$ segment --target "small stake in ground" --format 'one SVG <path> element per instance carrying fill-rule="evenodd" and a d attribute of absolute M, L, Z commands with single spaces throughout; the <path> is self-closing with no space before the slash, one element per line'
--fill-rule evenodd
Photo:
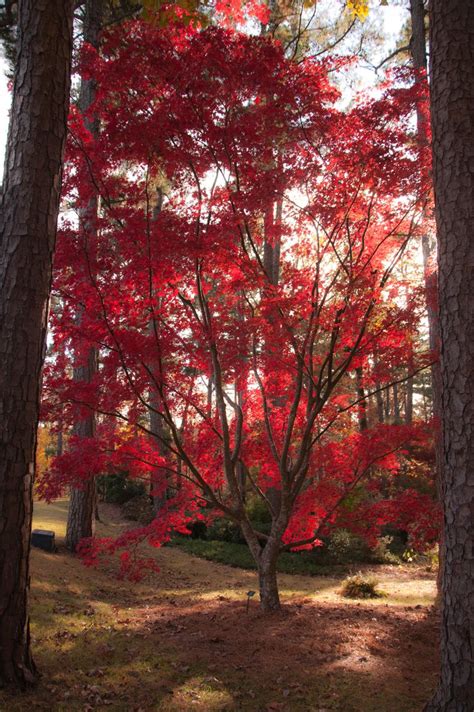
<path fill-rule="evenodd" d="M 252 590 L 251 590 L 247 592 L 247 598 L 246 611 L 248 614 L 250 600 L 255 594 L 256 592 Z"/>

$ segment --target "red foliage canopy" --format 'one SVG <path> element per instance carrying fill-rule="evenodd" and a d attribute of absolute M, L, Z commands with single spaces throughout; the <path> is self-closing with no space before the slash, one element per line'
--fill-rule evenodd
<path fill-rule="evenodd" d="M 223 514 L 238 522 L 258 564 L 272 551 L 314 545 L 349 494 L 364 480 L 378 507 L 372 518 L 378 525 L 391 519 L 379 487 L 382 472 L 397 473 L 404 448 L 425 436 L 422 426 L 379 425 L 359 430 L 359 410 L 368 394 L 389 384 L 396 369 L 409 363 L 414 372 L 426 365 L 429 355 L 414 352 L 423 296 L 404 281 L 396 267 L 419 231 L 425 193 L 409 128 L 417 91 L 400 78 L 386 84 L 378 98 L 340 111 L 338 93 L 328 80 L 328 71 L 340 70 L 343 60 L 290 62 L 272 41 L 219 29 L 159 29 L 137 21 L 106 36 L 100 56 L 88 48 L 83 71 L 95 77 L 99 87 L 92 113 L 100 116 L 102 131 L 93 141 L 77 112 L 72 114 L 65 189 L 66 213 L 59 238 L 54 287 L 59 303 L 51 319 L 56 355 L 48 366 L 46 416 L 67 423 L 91 409 L 101 417 L 94 441 L 70 441 L 69 452 L 57 459 L 45 484 L 50 494 L 89 475 L 126 467 L 131 476 L 153 481 L 154 492 L 168 497 L 153 524 L 117 542 L 149 536 L 157 544 L 195 517 Z M 100 349 L 100 367 L 93 383 L 74 383 L 67 360 L 79 342 L 86 353 L 91 343 Z M 270 537 L 255 530 L 245 508 L 249 494 L 267 505 L 273 521 Z M 81 218 L 81 209 L 95 193 L 100 195 L 100 209 L 94 224 Z M 408 509 L 428 507 L 428 498 L 411 496 Z M 364 399 L 355 390 L 355 369 L 363 374 Z M 83 315 L 79 325 L 73 316 L 80 305 Z"/>

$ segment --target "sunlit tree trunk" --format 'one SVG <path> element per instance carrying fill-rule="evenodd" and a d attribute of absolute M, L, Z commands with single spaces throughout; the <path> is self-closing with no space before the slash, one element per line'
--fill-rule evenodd
<path fill-rule="evenodd" d="M 441 405 L 443 454 L 444 546 L 445 550 L 442 582 L 441 675 L 439 688 L 432 702 L 425 708 L 429 712 L 472 712 L 474 700 L 474 435 L 474 242 L 473 238 L 474 222 L 474 4 L 463 0 L 432 0 L 430 7 L 431 91 L 435 201 L 438 238 L 439 298 L 441 351 L 442 401 Z"/>
<path fill-rule="evenodd" d="M 439 351 L 440 333 L 437 298 L 437 272 L 434 264 L 436 257 L 436 239 L 425 233 L 422 237 L 422 249 L 424 268 L 424 274 L 430 350 L 435 353 Z M 436 482 L 438 497 L 442 501 L 442 469 L 443 457 L 440 425 L 441 413 L 441 371 L 439 359 L 433 363 L 431 370 L 431 382 L 433 409 Z M 412 62 L 416 70 L 427 71 L 427 61 L 425 27 L 425 9 L 423 0 L 410 0 L 410 8 L 412 32 L 410 47 Z M 428 124 L 428 113 L 419 102 L 417 108 L 417 138 L 420 151 L 424 150 L 429 143 Z M 441 586 L 441 571 L 443 563 L 443 546 L 442 542 L 443 534 L 441 529 L 440 538 L 440 563 L 438 577 L 438 592 Z M 423 76 L 417 75 L 416 82 L 424 81 Z"/>
<path fill-rule="evenodd" d="M 18 47 L 11 116 L 0 210 L 0 570 L 0 684 L 26 685 L 35 681 L 36 671 L 30 650 L 28 606 L 29 580 L 29 556 L 32 508 L 32 491 L 39 406 L 41 372 L 44 353 L 52 260 L 54 251 L 69 97 L 73 4 L 71 0 L 19 0 Z"/>

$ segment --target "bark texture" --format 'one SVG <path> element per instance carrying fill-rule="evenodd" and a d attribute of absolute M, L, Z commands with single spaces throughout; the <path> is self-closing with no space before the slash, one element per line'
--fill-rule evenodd
<path fill-rule="evenodd" d="M 96 479 L 90 478 L 83 488 L 71 488 L 66 534 L 66 545 L 71 551 L 75 551 L 78 544 L 82 538 L 94 536 L 95 531 L 96 497 Z M 87 0 L 85 3 L 83 29 L 84 41 L 98 49 L 104 14 L 103 0 Z M 93 250 L 97 237 L 96 224 L 98 201 L 96 196 L 80 212 L 84 235 L 84 250 Z M 96 372 L 98 356 L 96 348 L 92 347 L 88 351 L 86 363 L 80 363 L 81 355 L 75 365 L 73 377 L 76 382 L 91 382 Z M 85 115 L 95 99 L 97 85 L 93 79 L 82 79 L 79 98 L 79 110 Z M 73 435 L 91 438 L 95 436 L 95 415 L 92 411 L 85 416 L 83 414 L 74 424 Z M 85 121 L 86 126 L 93 136 L 97 136 L 99 131 L 99 117 L 88 117 Z M 84 315 L 80 310 L 76 316 L 79 324 Z M 77 348 L 80 355 L 83 349 Z"/>
<path fill-rule="evenodd" d="M 276 567 L 276 557 L 265 557 L 261 562 L 258 569 L 259 577 L 259 583 L 260 605 L 261 609 L 265 612 L 279 611 L 281 607 L 278 589 Z"/>
<path fill-rule="evenodd" d="M 66 545 L 71 551 L 75 551 L 78 544 L 82 538 L 94 536 L 95 530 L 95 517 L 97 500 L 96 493 L 96 483 L 95 478 L 90 478 L 81 489 L 77 488 L 71 488 L 70 494 L 66 532 Z M 89 351 L 87 363 L 80 366 L 76 365 L 74 369 L 74 380 L 90 382 L 96 370 L 97 356 L 96 350 L 92 347 Z M 93 414 L 75 422 L 73 432 L 75 436 L 92 438 L 95 434 L 95 418 Z"/>
<path fill-rule="evenodd" d="M 433 700 L 426 708 L 429 712 L 472 712 L 474 701 L 474 299 L 474 58 L 474 3 L 463 0 L 432 0 L 430 7 L 431 90 L 435 199 L 438 236 L 439 294 L 441 353 L 444 523 L 444 561 L 442 585 L 443 599 L 441 645 L 441 676 L 439 688 Z"/>
<path fill-rule="evenodd" d="M 41 372 L 43 360 L 52 262 L 55 240 L 68 107 L 72 40 L 72 0 L 19 0 L 18 49 L 3 188 L 0 198 L 0 579 L 0 684 L 26 685 L 35 681 L 36 673 L 29 646 L 28 594 L 29 588 L 29 557 L 32 505 L 32 491 L 39 406 Z"/>

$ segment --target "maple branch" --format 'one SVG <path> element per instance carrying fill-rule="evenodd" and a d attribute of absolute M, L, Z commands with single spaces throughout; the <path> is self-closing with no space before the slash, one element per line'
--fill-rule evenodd
<path fill-rule="evenodd" d="M 331 43 L 321 50 L 314 54 L 309 57 L 309 59 L 313 59 L 318 57 L 327 52 L 333 49 L 345 39 L 352 29 L 357 20 L 355 16 L 345 31 L 335 41 Z"/>
<path fill-rule="evenodd" d="M 312 441 L 311 446 L 313 446 L 320 439 L 323 434 L 329 430 L 341 414 L 351 409 L 358 404 L 365 401 L 372 396 L 380 392 L 384 391 L 397 384 L 403 383 L 409 380 L 419 373 L 427 369 L 432 367 L 435 362 L 434 361 L 426 364 L 412 371 L 407 375 L 398 379 L 392 380 L 389 383 L 369 391 L 346 406 L 340 407 L 339 406 L 337 415 L 329 421 L 327 425 L 322 429 Z"/>
<path fill-rule="evenodd" d="M 410 44 L 403 46 L 396 49 L 392 52 L 386 57 L 377 65 L 373 65 L 376 72 L 385 64 L 395 57 L 399 54 L 409 52 L 411 48 Z"/>
<path fill-rule="evenodd" d="M 329 510 L 325 515 L 319 524 L 317 529 L 311 537 L 291 543 L 285 544 L 280 547 L 280 551 L 288 551 L 314 542 L 320 535 L 321 531 L 334 513 L 340 506 L 343 502 L 372 468 L 375 463 L 391 454 L 398 452 L 403 446 L 401 443 L 399 446 L 378 456 L 368 463 L 362 471 L 349 485 L 346 490 Z"/>

